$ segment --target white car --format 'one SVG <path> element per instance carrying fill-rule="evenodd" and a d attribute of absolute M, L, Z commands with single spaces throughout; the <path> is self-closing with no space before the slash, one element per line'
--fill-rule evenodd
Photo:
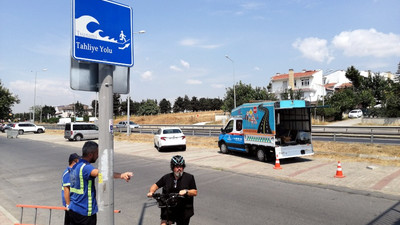
<path fill-rule="evenodd" d="M 42 126 L 38 126 L 32 123 L 28 122 L 22 122 L 18 123 L 14 123 L 11 128 L 13 130 L 18 130 L 18 134 L 21 135 L 25 133 L 26 132 L 43 133 L 45 132 L 45 128 Z"/>
<path fill-rule="evenodd" d="M 116 128 L 126 128 L 127 126 L 127 121 L 123 121 L 119 122 L 117 125 L 116 123 Z M 139 128 L 141 127 L 137 124 L 131 121 L 130 120 L 129 125 L 131 129 L 135 128 Z"/>
<path fill-rule="evenodd" d="M 358 118 L 362 117 L 363 113 L 360 109 L 357 109 L 350 111 L 348 115 L 348 118 Z"/>
<path fill-rule="evenodd" d="M 160 128 L 157 132 L 155 132 L 154 140 L 154 144 L 155 148 L 159 151 L 163 151 L 161 150 L 168 148 L 174 149 L 175 148 L 182 150 L 180 151 L 185 151 L 186 149 L 186 138 L 181 129 L 177 127 L 168 127 L 164 128 Z"/>

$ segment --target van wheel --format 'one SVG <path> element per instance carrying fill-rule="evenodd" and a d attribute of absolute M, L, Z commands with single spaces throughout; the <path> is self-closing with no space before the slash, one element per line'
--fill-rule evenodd
<path fill-rule="evenodd" d="M 81 141 L 83 139 L 81 135 L 76 135 L 75 138 L 76 141 Z"/>
<path fill-rule="evenodd" d="M 265 151 L 262 149 L 258 149 L 257 152 L 257 159 L 262 162 L 264 162 L 266 157 Z"/>
<path fill-rule="evenodd" d="M 24 133 L 24 130 L 18 130 L 18 134 L 21 135 L 25 134 Z"/>
<path fill-rule="evenodd" d="M 43 133 L 43 130 L 42 129 L 38 129 L 37 132 L 37 133 L 41 134 L 39 133 Z"/>
<path fill-rule="evenodd" d="M 227 154 L 228 152 L 228 151 L 227 147 L 225 143 L 222 143 L 220 146 L 220 152 L 224 154 Z"/>

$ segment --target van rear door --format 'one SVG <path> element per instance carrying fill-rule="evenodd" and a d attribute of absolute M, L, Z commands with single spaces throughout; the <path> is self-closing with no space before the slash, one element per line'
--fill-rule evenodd
<path fill-rule="evenodd" d="M 64 138 L 66 139 L 70 139 L 72 134 L 71 131 L 71 125 L 72 127 L 71 123 L 66 123 L 65 125 Z"/>

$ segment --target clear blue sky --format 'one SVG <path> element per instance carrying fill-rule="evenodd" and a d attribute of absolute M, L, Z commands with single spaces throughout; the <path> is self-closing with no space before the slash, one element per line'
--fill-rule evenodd
<path fill-rule="evenodd" d="M 232 87 L 234 70 L 236 82 L 241 81 L 254 87 L 266 87 L 275 73 L 287 73 L 290 68 L 296 71 L 321 69 L 325 71 L 345 69 L 353 64 L 359 70 L 371 70 L 375 72 L 396 72 L 400 57 L 400 4 L 398 0 L 340 0 L 336 1 L 316 0 L 256 0 L 252 1 L 238 0 L 176 0 L 172 1 L 158 0 L 132 1 L 122 0 L 118 2 L 132 6 L 134 13 L 134 31 L 146 30 L 145 34 L 135 34 L 135 64 L 131 69 L 131 95 L 134 101 L 165 98 L 173 102 L 178 96 L 223 98 L 227 87 Z M 21 103 L 14 107 L 14 112 L 26 112 L 33 104 L 35 70 L 39 71 L 37 77 L 37 94 L 36 103 L 40 105 L 65 105 L 78 101 L 88 105 L 95 97 L 95 92 L 71 91 L 69 84 L 71 41 L 71 0 L 24 0 L 16 1 L 0 0 L 0 78 L 4 86 L 21 99 Z M 228 60 L 224 55 L 228 55 L 234 62 Z M 121 97 L 126 100 L 126 94 Z"/>

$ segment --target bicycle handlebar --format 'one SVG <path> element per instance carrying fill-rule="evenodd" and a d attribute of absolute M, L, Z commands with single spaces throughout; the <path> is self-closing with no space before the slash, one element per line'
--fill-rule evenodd
<path fill-rule="evenodd" d="M 178 194 L 180 193 L 170 193 L 166 194 L 160 193 L 153 193 L 151 197 L 152 198 L 153 198 L 157 201 L 158 205 L 160 208 L 169 207 L 174 207 L 176 206 L 178 202 L 178 198 L 183 198 L 185 197 Z"/>

